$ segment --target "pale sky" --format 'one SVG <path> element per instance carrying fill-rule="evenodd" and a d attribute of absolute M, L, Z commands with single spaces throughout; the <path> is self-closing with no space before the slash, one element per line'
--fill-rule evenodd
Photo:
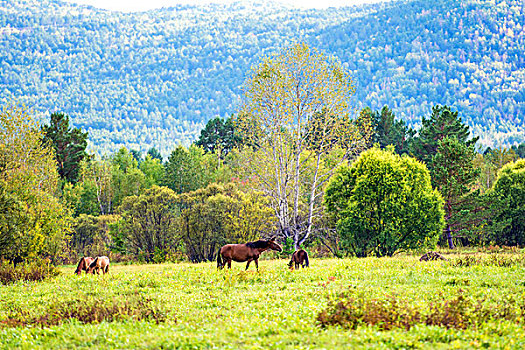
<path fill-rule="evenodd" d="M 220 3 L 229 3 L 236 2 L 239 0 L 65 0 L 74 3 L 91 5 L 95 7 L 104 9 L 128 12 L 139 11 L 143 11 L 158 8 L 173 6 L 179 4 L 197 4 Z M 350 6 L 359 4 L 385 2 L 389 0 L 276 0 L 273 2 L 277 2 L 304 8 L 321 8 L 345 6 Z"/>

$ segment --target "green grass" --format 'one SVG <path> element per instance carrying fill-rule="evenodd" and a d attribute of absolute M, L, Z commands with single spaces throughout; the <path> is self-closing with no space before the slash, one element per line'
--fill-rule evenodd
<path fill-rule="evenodd" d="M 0 287 L 0 346 L 4 348 L 101 348 L 165 348 L 190 349 L 213 348 L 236 349 L 297 349 L 369 348 L 390 349 L 423 348 L 525 348 L 525 320 L 490 319 L 479 325 L 462 330 L 435 326 L 416 325 L 408 330 L 398 329 L 383 331 L 377 326 L 360 325 L 354 330 L 333 326 L 323 328 L 317 324 L 316 317 L 341 291 L 358 290 L 373 299 L 393 295 L 416 306 L 424 306 L 443 299 L 456 297 L 460 289 L 468 296 L 490 302 L 525 299 L 525 268 L 518 262 L 500 268 L 487 259 L 467 266 L 455 266 L 450 262 L 439 261 L 422 263 L 414 256 L 387 258 L 311 260 L 311 268 L 294 271 L 287 270 L 287 260 L 260 260 L 260 270 L 244 272 L 244 264 L 234 264 L 232 270 L 217 271 L 213 263 L 112 266 L 107 276 L 73 275 L 74 266 L 62 267 L 62 275 L 40 282 L 20 282 Z M 63 307 L 86 309 L 84 305 L 139 305 L 129 302 L 138 298 L 149 300 L 148 306 L 162 313 L 161 319 L 137 317 L 142 313 L 130 313 L 112 322 L 88 323 L 65 317 L 57 326 L 31 322 L 51 312 L 55 318 L 64 316 Z M 18 318 L 28 321 L 16 327 L 6 321 Z"/>

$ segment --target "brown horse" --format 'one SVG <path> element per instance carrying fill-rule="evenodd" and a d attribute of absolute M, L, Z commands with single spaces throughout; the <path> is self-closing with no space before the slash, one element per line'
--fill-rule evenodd
<path fill-rule="evenodd" d="M 269 249 L 281 252 L 282 251 L 282 247 L 274 241 L 273 237 L 268 240 L 260 240 L 243 244 L 228 244 L 220 248 L 217 258 L 217 269 L 223 269 L 227 262 L 229 270 L 231 267 L 231 261 L 242 262 L 247 261 L 246 270 L 248 269 L 251 261 L 254 261 L 258 271 L 258 259 L 261 253 Z"/>
<path fill-rule="evenodd" d="M 292 270 L 294 269 L 292 265 L 296 264 L 295 265 L 295 269 L 299 269 L 300 264 L 302 268 L 307 267 L 309 267 L 309 261 L 308 254 L 305 250 L 301 249 L 299 249 L 292 254 L 291 260 L 288 264 L 288 265 Z"/>
<path fill-rule="evenodd" d="M 106 273 L 109 271 L 109 266 L 110 262 L 108 257 L 104 256 L 100 256 L 96 258 L 95 258 L 91 264 L 89 266 L 87 273 L 90 273 L 95 274 L 95 270 L 99 275 L 101 269 L 104 275 Z"/>
<path fill-rule="evenodd" d="M 86 274 L 90 264 L 92 263 L 93 259 L 92 257 L 84 257 L 82 258 L 81 258 L 75 271 L 75 274 L 80 275 L 82 271 L 86 271 Z"/>

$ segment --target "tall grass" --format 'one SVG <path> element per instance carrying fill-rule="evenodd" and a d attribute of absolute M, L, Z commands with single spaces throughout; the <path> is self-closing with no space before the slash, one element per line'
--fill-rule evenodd
<path fill-rule="evenodd" d="M 0 283 L 5 285 L 11 283 L 22 280 L 23 281 L 41 281 L 47 278 L 59 276 L 60 272 L 57 268 L 52 265 L 47 261 L 33 262 L 21 264 L 15 266 L 9 262 L 5 261 L 0 261 Z"/>

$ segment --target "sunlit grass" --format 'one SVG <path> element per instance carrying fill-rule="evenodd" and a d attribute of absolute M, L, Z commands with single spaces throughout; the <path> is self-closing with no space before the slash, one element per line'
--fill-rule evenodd
<path fill-rule="evenodd" d="M 523 325 L 505 321 L 489 322 L 475 329 L 458 330 L 416 325 L 408 331 L 400 329 L 381 331 L 376 327 L 360 326 L 355 330 L 347 330 L 337 327 L 321 328 L 316 322 L 316 317 L 328 304 L 329 299 L 346 290 L 357 289 L 371 298 L 394 295 L 417 306 L 425 305 L 448 295 L 456 295 L 459 289 L 472 296 L 498 301 L 510 296 L 525 298 L 525 269 L 518 265 L 504 267 L 488 265 L 455 266 L 450 262 L 438 261 L 421 263 L 416 256 L 402 256 L 394 258 L 338 259 L 311 259 L 311 268 L 289 271 L 286 260 L 261 260 L 259 271 L 255 271 L 253 266 L 245 273 L 243 264 L 233 264 L 233 269 L 217 271 L 214 263 L 191 264 L 187 263 L 148 265 L 112 265 L 108 275 L 73 275 L 74 266 L 61 267 L 62 275 L 42 282 L 22 282 L 0 287 L 0 322 L 14 316 L 21 310 L 37 318 L 64 300 L 96 300 L 100 299 L 123 300 L 141 296 L 151 299 L 152 306 L 164 312 L 167 318 L 157 325 L 154 321 L 137 321 L 131 317 L 114 322 L 86 323 L 73 319 L 67 319 L 55 326 L 0 327 L 0 343 L 3 347 L 40 348 L 86 347 L 105 348 L 262 348 L 370 348 L 434 348 L 454 346 L 461 348 L 492 347 L 524 348 L 525 344 L 525 331 Z"/>

